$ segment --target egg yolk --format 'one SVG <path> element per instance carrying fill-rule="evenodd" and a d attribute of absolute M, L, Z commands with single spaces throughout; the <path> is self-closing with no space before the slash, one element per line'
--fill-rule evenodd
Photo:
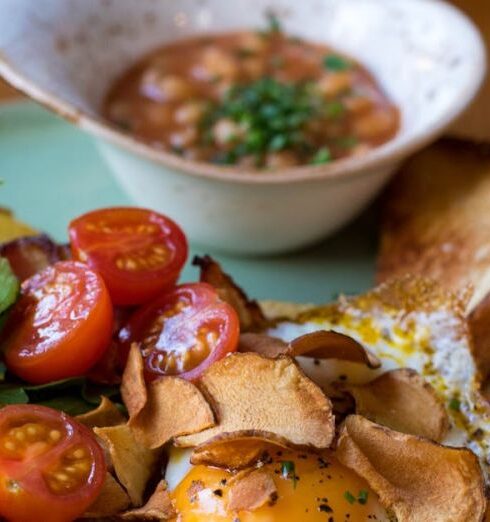
<path fill-rule="evenodd" d="M 277 498 L 253 511 L 228 512 L 227 504 L 232 473 L 219 469 L 202 466 L 194 466 L 188 473 L 172 493 L 179 515 L 178 522 L 274 522 L 278 521 L 313 522 L 340 522 L 385 521 L 389 520 L 376 495 L 370 490 L 365 481 L 343 466 L 328 453 L 321 456 L 295 452 L 275 451 L 270 462 L 261 468 L 271 472 L 277 491 Z"/>

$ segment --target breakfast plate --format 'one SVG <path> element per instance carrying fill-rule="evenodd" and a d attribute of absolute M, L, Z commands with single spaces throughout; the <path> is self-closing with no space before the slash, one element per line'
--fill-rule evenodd
<path fill-rule="evenodd" d="M 114 181 L 106 166 L 101 161 L 97 150 L 89 137 L 36 105 L 28 103 L 12 103 L 0 107 L 0 155 L 2 159 L 0 177 L 5 181 L 0 189 L 0 206 L 11 208 L 22 220 L 35 225 L 61 241 L 65 236 L 65 224 L 81 213 L 102 206 L 128 204 L 129 200 Z M 206 248 L 192 248 L 195 253 L 210 253 L 228 265 L 250 294 L 265 299 L 320 303 L 326 302 L 340 292 L 354 294 L 372 286 L 376 245 L 376 212 L 371 210 L 362 215 L 355 223 L 321 244 L 308 250 L 285 257 L 274 257 L 241 259 L 223 255 Z M 195 274 L 189 267 L 184 274 L 190 280 Z"/>
<path fill-rule="evenodd" d="M 488 203 L 488 150 L 475 144 L 440 138 L 472 101 L 485 75 L 485 49 L 477 28 L 464 14 L 441 0 L 339 0 L 299 3 L 289 0 L 254 0 L 237 25 L 236 6 L 216 0 L 118 0 L 44 0 L 43 5 L 24 0 L 5 0 L 10 19 L 0 17 L 0 76 L 46 108 L 18 101 L 0 107 L 0 518 L 9 522 L 137 521 L 176 522 L 364 522 L 482 522 L 490 519 L 490 405 Z"/>

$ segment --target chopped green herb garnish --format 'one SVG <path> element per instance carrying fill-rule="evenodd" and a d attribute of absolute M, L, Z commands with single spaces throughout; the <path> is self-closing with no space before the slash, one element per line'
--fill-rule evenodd
<path fill-rule="evenodd" d="M 456 398 L 452 398 L 449 403 L 449 408 L 454 411 L 459 412 L 460 410 L 461 404 L 460 400 Z"/>
<path fill-rule="evenodd" d="M 326 104 L 324 109 L 326 117 L 330 119 L 335 119 L 339 118 L 344 115 L 346 111 L 343 103 L 339 101 L 333 101 Z"/>
<path fill-rule="evenodd" d="M 289 140 L 288 139 L 287 135 L 283 134 L 276 134 L 271 140 L 269 144 L 269 149 L 273 151 L 278 151 L 284 149 L 287 145 Z"/>
<path fill-rule="evenodd" d="M 331 71 L 342 71 L 350 69 L 352 65 L 348 60 L 338 55 L 331 54 L 324 57 L 323 63 L 325 68 Z"/>
<path fill-rule="evenodd" d="M 282 32 L 282 29 L 281 24 L 276 14 L 272 11 L 268 11 L 266 15 L 268 24 L 268 28 L 267 28 L 269 33 L 278 33 Z"/>
<path fill-rule="evenodd" d="M 296 483 L 297 479 L 295 471 L 295 465 L 293 461 L 282 461 L 281 464 L 281 473 L 282 477 L 288 479 L 292 479 L 294 489 L 295 487 L 296 489 Z"/>
<path fill-rule="evenodd" d="M 201 122 L 201 136 L 209 137 L 215 124 L 222 119 L 230 120 L 238 124 L 243 131 L 232 142 L 226 154 L 219 154 L 215 159 L 216 163 L 234 164 L 243 156 L 255 156 L 260 167 L 267 153 L 287 149 L 307 159 L 318 146 L 308 140 L 305 125 L 314 118 L 325 117 L 323 111 L 325 102 L 308 83 L 289 84 L 280 82 L 272 78 L 265 77 L 247 85 L 238 85 L 231 88 L 222 101 L 209 109 Z"/>
<path fill-rule="evenodd" d="M 350 504 L 354 504 L 356 500 L 356 499 L 353 494 L 349 491 L 348 490 L 344 492 L 344 497 Z"/>
<path fill-rule="evenodd" d="M 364 490 L 361 490 L 359 493 L 357 500 L 359 503 L 363 505 L 367 503 L 368 497 L 368 491 Z"/>
<path fill-rule="evenodd" d="M 330 151 L 327 147 L 322 147 L 322 148 L 318 150 L 316 154 L 313 157 L 310 163 L 313 165 L 318 165 L 328 163 L 332 158 Z"/>

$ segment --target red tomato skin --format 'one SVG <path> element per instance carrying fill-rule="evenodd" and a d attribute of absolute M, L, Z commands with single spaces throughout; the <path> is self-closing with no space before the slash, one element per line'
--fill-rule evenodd
<path fill-rule="evenodd" d="M 6 326 L 3 348 L 6 365 L 11 372 L 27 382 L 40 384 L 85 374 L 103 355 L 110 343 L 113 321 L 113 307 L 107 290 L 101 277 L 91 269 L 81 263 L 70 261 L 62 261 L 48 267 L 24 282 L 21 288 L 21 296 L 9 317 Z M 77 284 L 76 297 L 85 297 L 90 300 L 90 310 L 65 310 L 64 324 L 60 324 L 50 339 L 49 334 L 40 334 L 41 329 L 33 324 L 36 320 L 32 312 L 32 306 L 42 316 L 42 310 L 32 295 L 50 283 L 59 274 L 74 278 Z M 87 318 L 71 319 L 74 313 L 88 313 Z M 49 329 L 56 321 L 41 324 L 44 330 Z M 53 313 L 52 319 L 61 320 L 57 316 L 58 310 L 46 310 Z M 42 353 L 36 347 L 42 341 L 44 345 Z M 59 310 L 63 310 L 62 303 L 58 303 Z M 56 335 L 62 338 L 56 340 Z"/>
<path fill-rule="evenodd" d="M 39 405 L 14 405 L 5 407 L 0 410 L 0 436 L 11 419 L 27 414 L 48 422 L 52 421 L 59 422 L 74 434 L 76 441 L 81 441 L 90 452 L 93 461 L 89 479 L 89 485 L 80 490 L 62 496 L 51 493 L 42 478 L 41 474 L 42 470 L 36 467 L 32 468 L 21 462 L 7 459 L 0 455 L 0 515 L 10 522 L 32 522 L 36 521 L 51 522 L 70 522 L 82 515 L 92 504 L 101 492 L 107 472 L 104 453 L 94 436 L 93 432 L 64 413 Z M 10 480 L 16 480 L 21 486 L 17 491 L 9 490 L 8 485 Z M 41 456 L 39 462 L 40 466 L 47 463 Z"/>
<path fill-rule="evenodd" d="M 120 333 L 119 338 L 121 345 L 121 352 L 122 364 L 124 365 L 132 343 L 138 341 L 156 312 L 171 300 L 173 296 L 180 294 L 189 294 L 197 302 L 209 302 L 215 305 L 225 320 L 223 339 L 210 355 L 194 368 L 176 375 L 181 378 L 194 382 L 198 380 L 202 374 L 209 366 L 229 353 L 236 351 L 238 347 L 239 329 L 239 318 L 234 309 L 227 303 L 220 299 L 215 289 L 209 284 L 200 282 L 180 285 L 176 287 L 170 292 L 162 296 L 138 309 Z M 149 382 L 163 375 L 163 373 L 157 373 L 148 369 L 145 360 L 145 379 Z"/>
<path fill-rule="evenodd" d="M 168 217 L 146 209 L 131 207 L 114 207 L 93 211 L 83 215 L 72 221 L 69 226 L 70 241 L 73 257 L 87 264 L 102 275 L 115 305 L 125 306 L 140 305 L 152 299 L 175 286 L 188 256 L 188 244 L 185 234 L 177 224 Z M 117 224 L 124 224 L 125 220 L 133 226 L 149 224 L 158 228 L 159 232 L 154 240 L 165 245 L 172 254 L 169 264 L 156 269 L 130 271 L 119 269 L 115 261 L 117 254 L 126 252 L 133 247 L 132 240 L 137 241 L 137 232 L 123 237 L 124 233 L 114 233 L 115 239 L 111 240 L 99 232 L 87 232 L 87 225 L 103 221 L 108 219 Z M 153 243 L 149 238 L 147 245 Z"/>

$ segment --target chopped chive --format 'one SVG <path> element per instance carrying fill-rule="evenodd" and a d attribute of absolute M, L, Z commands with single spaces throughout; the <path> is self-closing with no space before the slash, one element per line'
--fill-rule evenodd
<path fill-rule="evenodd" d="M 344 497 L 350 504 L 354 504 L 356 500 L 356 499 L 352 493 L 350 491 L 346 490 L 344 493 Z"/>
<path fill-rule="evenodd" d="M 454 411 L 459 412 L 460 410 L 461 404 L 460 400 L 456 398 L 452 398 L 449 403 L 449 408 Z"/>
<path fill-rule="evenodd" d="M 348 60 L 338 55 L 331 54 L 326 56 L 323 61 L 323 64 L 325 68 L 331 71 L 342 71 L 350 69 L 352 65 Z"/>
<path fill-rule="evenodd" d="M 282 29 L 281 24 L 276 14 L 272 11 L 268 11 L 266 15 L 268 24 L 268 32 L 271 33 L 278 33 L 282 32 Z"/>
<path fill-rule="evenodd" d="M 295 487 L 296 489 L 296 483 L 297 479 L 295 471 L 295 465 L 293 461 L 282 461 L 281 464 L 281 474 L 283 478 L 288 479 L 292 479 L 294 489 Z"/>
<path fill-rule="evenodd" d="M 226 94 L 224 100 L 210 106 L 200 122 L 201 136 L 201 144 L 206 145 L 203 141 L 206 136 L 209 141 L 210 131 L 220 119 L 228 119 L 239 124 L 244 131 L 230 143 L 235 161 L 244 156 L 255 155 L 263 159 L 269 151 L 277 151 L 287 148 L 302 157 L 309 157 L 314 149 L 314 145 L 309 142 L 305 127 L 309 120 L 322 114 L 320 110 L 325 103 L 319 95 L 311 92 L 306 81 L 293 84 L 284 83 L 269 77 L 265 77 L 249 84 L 233 86 Z M 220 155 L 219 163 L 228 163 L 229 159 Z"/>
<path fill-rule="evenodd" d="M 313 157 L 310 163 L 313 165 L 319 165 L 327 163 L 332 159 L 330 150 L 326 147 L 321 147 L 316 153 Z"/>
<path fill-rule="evenodd" d="M 357 500 L 359 503 L 360 504 L 364 505 L 367 503 L 368 497 L 368 491 L 364 490 L 361 490 L 359 493 Z"/>
<path fill-rule="evenodd" d="M 288 143 L 288 139 L 286 135 L 284 134 L 277 134 L 270 140 L 269 145 L 269 149 L 273 151 L 278 151 L 284 149 Z"/>
<path fill-rule="evenodd" d="M 324 109 L 326 117 L 332 119 L 336 119 L 344 115 L 345 113 L 345 106 L 339 101 L 333 101 L 326 104 Z"/>

